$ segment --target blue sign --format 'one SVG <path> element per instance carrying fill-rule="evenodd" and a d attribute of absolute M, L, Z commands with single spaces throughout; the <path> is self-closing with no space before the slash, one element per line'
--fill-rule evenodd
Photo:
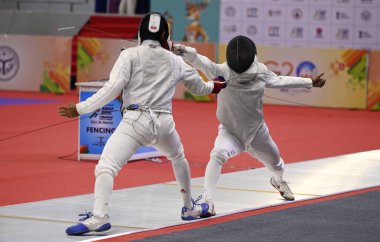
<path fill-rule="evenodd" d="M 101 154 L 106 143 L 109 138 L 115 130 L 120 122 L 122 118 L 121 111 L 121 101 L 118 99 L 113 100 L 113 101 L 92 113 L 86 114 L 80 116 L 79 127 L 79 150 L 80 154 L 101 155 Z M 152 152 L 157 156 L 157 151 L 152 147 L 141 147 L 137 150 L 136 154 L 141 154 L 137 157 L 141 159 L 150 157 L 143 154 L 146 153 Z M 80 91 L 80 101 L 83 101 L 90 97 L 97 92 L 94 91 Z"/>

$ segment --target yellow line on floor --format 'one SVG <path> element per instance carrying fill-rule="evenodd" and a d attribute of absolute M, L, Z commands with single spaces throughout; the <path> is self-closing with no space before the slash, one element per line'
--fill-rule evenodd
<path fill-rule="evenodd" d="M 0 218 L 18 219 L 29 220 L 39 221 L 50 222 L 70 223 L 79 223 L 74 221 L 58 220 L 49 219 L 39 218 L 30 217 L 16 216 L 4 215 L 0 215 Z M 126 228 L 131 229 L 146 229 L 148 228 L 140 227 L 126 226 L 120 225 L 116 225 L 112 224 L 112 227 Z"/>
<path fill-rule="evenodd" d="M 239 191 L 248 192 L 252 192 L 267 193 L 271 193 L 276 194 L 279 192 L 277 191 L 272 191 L 262 190 L 244 189 L 239 188 L 223 187 L 216 187 L 216 189 L 223 190 Z M 296 195 L 309 196 L 313 196 L 317 197 L 322 195 L 314 194 L 296 193 L 293 194 Z M 176 183 L 162 183 L 165 185 L 173 185 L 178 186 L 178 184 Z M 192 187 L 199 188 L 203 188 L 203 186 L 197 185 L 192 185 Z"/>

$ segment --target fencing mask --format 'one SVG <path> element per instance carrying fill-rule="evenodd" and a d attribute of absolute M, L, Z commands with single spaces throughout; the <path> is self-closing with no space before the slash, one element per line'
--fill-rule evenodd
<path fill-rule="evenodd" d="M 249 38 L 245 36 L 238 35 L 229 41 L 226 51 L 226 57 L 228 65 L 231 69 L 240 74 L 246 71 L 251 66 L 254 61 L 257 52 L 256 47 L 253 41 Z"/>
<path fill-rule="evenodd" d="M 166 20 L 160 13 L 156 12 L 153 12 L 146 14 L 142 19 L 140 23 L 138 34 L 138 41 L 139 45 L 145 40 L 155 40 L 160 42 L 161 46 L 168 50 L 170 50 L 171 44 L 169 32 L 169 28 L 168 24 Z"/>

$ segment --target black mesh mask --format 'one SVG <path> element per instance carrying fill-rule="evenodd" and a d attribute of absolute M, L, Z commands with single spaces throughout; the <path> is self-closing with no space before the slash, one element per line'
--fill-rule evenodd
<path fill-rule="evenodd" d="M 228 65 L 231 69 L 238 73 L 242 73 L 249 69 L 254 61 L 257 52 L 256 47 L 253 41 L 249 37 L 239 35 L 230 40 L 227 47 L 226 52 L 226 57 Z"/>
<path fill-rule="evenodd" d="M 150 13 L 145 15 L 142 19 L 140 23 L 138 35 L 139 41 L 139 43 L 141 43 L 145 40 L 155 40 L 160 42 L 161 46 L 165 48 L 166 49 L 170 50 L 170 42 L 169 29 L 168 24 L 166 20 L 160 13 L 156 12 L 152 12 Z"/>

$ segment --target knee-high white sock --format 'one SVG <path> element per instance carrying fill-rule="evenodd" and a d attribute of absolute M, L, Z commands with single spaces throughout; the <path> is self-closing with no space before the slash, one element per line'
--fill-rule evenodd
<path fill-rule="evenodd" d="M 204 198 L 212 200 L 216 187 L 216 185 L 219 179 L 222 170 L 222 166 L 216 159 L 212 158 L 211 159 L 207 165 L 205 173 L 204 188 Z"/>
<path fill-rule="evenodd" d="M 172 164 L 174 173 L 177 181 L 179 184 L 180 190 L 184 204 L 185 207 L 192 208 L 191 193 L 191 184 L 190 180 L 191 178 L 190 173 L 190 169 L 187 160 L 184 158 L 176 160 L 172 160 Z"/>
<path fill-rule="evenodd" d="M 96 178 L 95 184 L 94 195 L 95 198 L 94 203 L 93 214 L 98 217 L 104 217 L 107 213 L 108 204 L 113 188 L 114 179 L 112 175 L 108 173 L 104 172 L 105 173 L 100 173 Z"/>

